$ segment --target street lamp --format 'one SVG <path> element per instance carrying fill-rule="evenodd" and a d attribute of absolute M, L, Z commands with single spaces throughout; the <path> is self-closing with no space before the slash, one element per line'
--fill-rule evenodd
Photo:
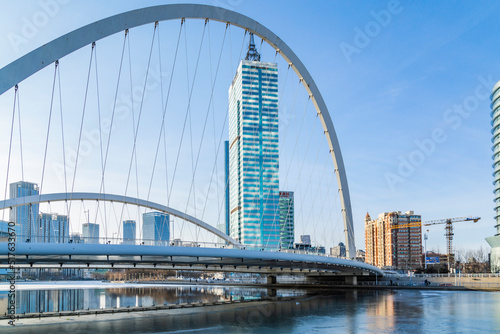
<path fill-rule="evenodd" d="M 425 247 L 424 252 L 425 253 L 424 260 L 424 266 L 426 271 L 427 269 L 427 250 L 426 243 L 428 238 L 428 234 L 429 230 L 426 231 L 428 232 L 424 234 L 424 246 L 425 244 L 424 249 Z"/>

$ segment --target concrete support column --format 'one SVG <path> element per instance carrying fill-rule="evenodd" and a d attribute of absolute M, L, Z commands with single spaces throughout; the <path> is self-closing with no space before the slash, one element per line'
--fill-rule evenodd
<path fill-rule="evenodd" d="M 276 276 L 271 276 L 273 275 L 267 277 L 267 284 L 275 284 L 277 283 L 277 279 Z"/>
<path fill-rule="evenodd" d="M 274 288 L 268 288 L 267 291 L 267 296 L 270 297 L 276 297 L 277 295 L 277 290 Z"/>
<path fill-rule="evenodd" d="M 357 276 L 346 276 L 345 279 L 345 284 L 348 285 L 357 285 Z"/>

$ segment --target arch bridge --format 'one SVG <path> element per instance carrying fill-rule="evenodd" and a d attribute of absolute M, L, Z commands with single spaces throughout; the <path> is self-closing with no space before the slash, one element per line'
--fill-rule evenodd
<path fill-rule="evenodd" d="M 30 204 L 77 200 L 90 200 L 116 202 L 136 205 L 164 212 L 183 219 L 223 239 L 231 248 L 172 247 L 168 246 L 61 244 L 16 243 L 16 267 L 21 268 L 133 268 L 148 267 L 159 268 L 251 272 L 260 272 L 269 274 L 286 273 L 310 273 L 334 275 L 355 275 L 372 274 L 383 275 L 381 270 L 365 263 L 330 257 L 274 251 L 259 251 L 246 249 L 234 239 L 210 225 L 192 216 L 167 206 L 131 197 L 103 193 L 74 192 L 43 194 L 0 201 L 0 209 L 7 209 Z M 83 47 L 113 34 L 135 27 L 159 21 L 179 19 L 197 19 L 218 21 L 239 27 L 259 37 L 278 52 L 296 73 L 312 101 L 326 136 L 336 175 L 344 225 L 346 250 L 349 258 L 355 258 L 355 247 L 352 212 L 346 174 L 339 143 L 328 109 L 314 80 L 299 58 L 280 38 L 267 28 L 249 17 L 226 9 L 206 5 L 176 4 L 138 9 L 103 19 L 73 31 L 42 46 L 0 69 L 0 95 L 7 91 L 35 73 L 65 56 Z M 8 244 L 2 243 L 0 247 L 1 267 L 7 267 Z"/>

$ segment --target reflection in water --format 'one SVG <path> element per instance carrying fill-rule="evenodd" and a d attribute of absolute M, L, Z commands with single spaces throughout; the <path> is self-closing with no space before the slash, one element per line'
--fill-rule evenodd
<path fill-rule="evenodd" d="M 488 333 L 499 332 L 500 326 L 497 315 L 500 305 L 500 293 L 467 291 L 369 290 L 340 290 L 328 291 L 326 295 L 306 295 L 304 291 L 277 290 L 277 295 L 294 294 L 304 294 L 301 298 L 290 301 L 248 303 L 142 313 L 136 313 L 74 317 L 66 319 L 54 318 L 54 322 L 49 321 L 41 322 L 31 321 L 37 326 L 27 326 L 29 320 L 12 331 L 41 334 L 61 332 L 82 333 L 137 333 L 198 332 L 237 333 L 241 332 L 290 333 L 306 333 L 310 332 L 329 333 L 422 333 L 439 332 Z M 47 290 L 35 291 L 24 291 L 23 298 L 40 298 L 44 294 L 51 297 L 47 303 L 43 297 L 45 307 L 81 307 L 86 308 L 117 307 L 160 304 L 164 303 L 207 302 L 240 298 L 261 298 L 267 295 L 267 289 L 228 287 L 172 286 L 138 287 L 103 289 L 68 289 L 54 290 L 50 295 Z M 69 299 L 63 303 L 64 295 Z"/>
<path fill-rule="evenodd" d="M 64 289 L 60 290 L 21 290 L 16 292 L 16 313 L 20 314 L 59 311 L 76 310 L 83 309 L 84 291 L 80 289 Z"/>
<path fill-rule="evenodd" d="M 135 285 L 130 287 L 116 288 L 91 288 L 69 289 L 47 289 L 17 290 L 16 295 L 16 313 L 20 314 L 99 309 L 106 309 L 122 307 L 135 307 L 187 303 L 212 303 L 220 301 L 226 301 L 243 299 L 260 299 L 268 296 L 268 290 L 261 288 L 243 288 L 208 286 L 145 286 Z M 273 291 L 272 295 L 287 296 L 305 294 L 299 290 L 290 291 L 277 289 Z M 7 310 L 7 294 L 0 295 L 0 314 L 5 314 Z"/>

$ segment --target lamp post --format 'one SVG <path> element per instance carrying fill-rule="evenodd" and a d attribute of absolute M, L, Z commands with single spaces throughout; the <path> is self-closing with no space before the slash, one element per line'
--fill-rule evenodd
<path fill-rule="evenodd" d="M 429 230 L 426 231 L 428 232 L 424 234 L 424 255 L 425 253 L 424 258 L 424 265 L 426 271 L 427 269 L 427 250 L 426 243 L 428 238 L 428 234 Z"/>

